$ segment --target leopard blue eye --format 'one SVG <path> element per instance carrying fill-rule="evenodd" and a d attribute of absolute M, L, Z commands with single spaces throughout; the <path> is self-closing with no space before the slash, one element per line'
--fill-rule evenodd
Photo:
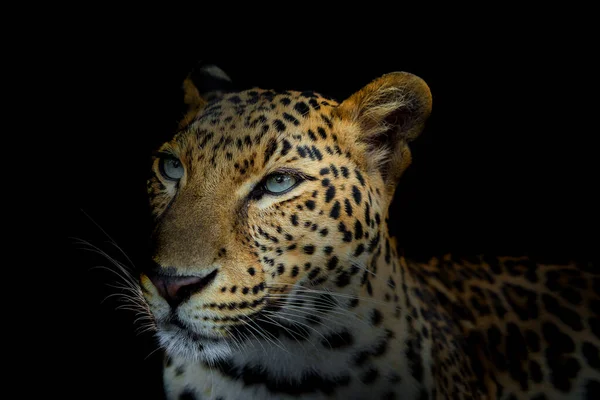
<path fill-rule="evenodd" d="M 159 166 L 161 174 L 168 180 L 179 180 L 184 174 L 184 168 L 182 164 L 178 159 L 171 157 L 164 157 L 159 160 Z"/>
<path fill-rule="evenodd" d="M 265 181 L 264 186 L 267 191 L 272 194 L 280 194 L 285 192 L 295 186 L 298 181 L 296 177 L 290 174 L 279 173 L 275 173 L 267 177 Z"/>

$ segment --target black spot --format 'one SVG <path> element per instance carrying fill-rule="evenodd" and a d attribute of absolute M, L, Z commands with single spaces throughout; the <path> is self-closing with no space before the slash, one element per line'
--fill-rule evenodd
<path fill-rule="evenodd" d="M 590 380 L 586 383 L 585 388 L 585 400 L 595 400 L 600 398 L 600 382 L 595 380 Z"/>
<path fill-rule="evenodd" d="M 343 287 L 347 286 L 350 282 L 350 275 L 347 271 L 343 270 L 338 275 L 336 279 L 336 285 L 339 287 Z"/>
<path fill-rule="evenodd" d="M 186 389 L 178 395 L 178 400 L 196 400 L 196 397 L 194 393 L 191 389 Z"/>
<path fill-rule="evenodd" d="M 368 253 L 372 253 L 378 245 L 380 240 L 380 232 L 378 231 L 375 237 L 372 238 L 369 242 L 368 248 L 367 251 Z"/>
<path fill-rule="evenodd" d="M 289 274 L 293 277 L 296 277 L 298 275 L 299 271 L 299 270 L 298 266 L 294 266 L 291 271 L 291 274 Z"/>
<path fill-rule="evenodd" d="M 281 155 L 284 156 L 289 152 L 292 147 L 291 143 L 287 140 L 285 138 L 282 142 L 282 146 Z"/>
<path fill-rule="evenodd" d="M 327 270 L 332 270 L 336 268 L 338 264 L 339 260 L 337 256 L 334 256 L 330 258 L 327 263 Z"/>
<path fill-rule="evenodd" d="M 534 353 L 540 351 L 540 341 L 539 337 L 537 333 L 529 329 L 525 331 L 525 340 L 530 351 Z"/>
<path fill-rule="evenodd" d="M 592 317 L 588 319 L 588 325 L 589 325 L 592 332 L 596 337 L 600 339 L 600 319 Z"/>
<path fill-rule="evenodd" d="M 388 264 L 390 264 L 391 260 L 390 249 L 390 244 L 388 239 L 386 239 L 385 246 L 385 262 Z"/>
<path fill-rule="evenodd" d="M 284 265 L 280 263 L 281 264 L 278 264 L 277 268 L 277 272 L 280 276 L 281 275 L 283 274 L 285 270 L 285 266 Z"/>
<path fill-rule="evenodd" d="M 354 257 L 358 257 L 359 256 L 363 253 L 365 249 L 364 250 L 364 246 L 361 242 L 357 247 L 354 253 Z"/>
<path fill-rule="evenodd" d="M 421 356 L 416 345 L 414 340 L 411 339 L 406 341 L 406 350 L 405 352 L 408 363 L 411 370 L 411 374 L 417 382 L 421 383 L 423 378 L 423 368 Z"/>
<path fill-rule="evenodd" d="M 286 125 L 281 120 L 277 119 L 273 121 L 273 125 L 278 132 L 282 132 L 286 130 Z"/>
<path fill-rule="evenodd" d="M 575 351 L 575 344 L 573 340 L 569 335 L 562 333 L 554 323 L 546 322 L 542 326 L 542 333 L 547 343 L 545 353 L 548 366 L 550 369 L 550 379 L 553 385 L 558 389 L 562 391 L 567 392 L 571 388 L 570 378 L 574 377 L 578 372 L 580 367 L 577 363 L 573 363 L 574 360 L 567 355 Z"/>
<path fill-rule="evenodd" d="M 485 291 L 489 296 L 491 298 L 491 302 L 499 318 L 502 319 L 507 312 L 506 308 L 504 306 L 503 302 L 499 296 L 495 293 L 489 290 Z"/>
<path fill-rule="evenodd" d="M 237 289 L 237 285 L 236 287 L 235 285 L 231 287 L 230 291 L 231 293 L 235 293 Z"/>
<path fill-rule="evenodd" d="M 582 297 L 579 291 L 576 290 L 572 288 L 563 288 L 559 293 L 560 296 L 569 302 L 574 305 L 580 305 L 582 301 Z"/>
<path fill-rule="evenodd" d="M 338 176 L 338 171 L 335 165 L 331 163 L 330 168 L 334 176 L 334 178 L 337 178 Z"/>
<path fill-rule="evenodd" d="M 335 196 L 336 191 L 334 186 L 329 186 L 327 190 L 326 191 L 325 201 L 328 203 L 331 202 L 331 201 Z"/>
<path fill-rule="evenodd" d="M 328 229 L 327 228 L 323 228 L 323 229 L 319 231 L 320 235 L 324 237 L 325 235 L 326 237 L 328 233 Z"/>
<path fill-rule="evenodd" d="M 504 263 L 507 271 L 510 275 L 515 276 L 524 276 L 529 282 L 535 283 L 538 281 L 537 272 L 537 264 L 532 261 L 528 259 L 521 259 L 517 260 L 508 260 Z"/>
<path fill-rule="evenodd" d="M 360 183 L 363 187 L 365 186 L 365 182 L 363 177 L 361 173 L 357 170 L 355 170 L 355 174 Z"/>
<path fill-rule="evenodd" d="M 324 140 L 325 138 L 326 140 L 327 136 L 325 129 L 321 127 L 318 127 L 317 130 L 320 135 Z"/>
<path fill-rule="evenodd" d="M 343 166 L 341 167 L 340 168 L 341 172 L 343 177 L 346 178 L 350 177 L 349 176 L 349 172 L 347 168 L 348 167 Z"/>
<path fill-rule="evenodd" d="M 322 154 L 319 149 L 314 146 L 311 146 L 312 152 L 316 158 L 317 160 L 321 161 L 322 159 Z"/>
<path fill-rule="evenodd" d="M 310 109 L 306 103 L 299 101 L 301 102 L 297 102 L 294 106 L 294 110 L 298 112 L 301 116 L 305 117 L 309 114 L 310 110 Z"/>
<path fill-rule="evenodd" d="M 315 205 L 316 205 L 314 201 L 312 200 L 307 200 L 305 203 L 306 207 L 311 211 L 315 209 Z"/>
<path fill-rule="evenodd" d="M 355 222 L 354 228 L 355 234 L 355 239 L 357 240 L 362 239 L 363 235 L 363 230 L 361 222 L 357 219 Z"/>
<path fill-rule="evenodd" d="M 372 367 L 371 366 L 360 378 L 360 379 L 363 383 L 368 384 L 369 384 L 375 381 L 379 375 L 379 374 L 378 370 Z"/>
<path fill-rule="evenodd" d="M 303 247 L 303 250 L 305 254 L 313 254 L 315 250 L 315 246 L 313 245 L 307 245 Z"/>
<path fill-rule="evenodd" d="M 600 359 L 599 352 L 598 348 L 589 342 L 585 342 L 582 346 L 582 353 L 588 365 L 596 370 L 600 371 Z"/>
<path fill-rule="evenodd" d="M 308 102 L 309 102 L 310 106 L 314 108 L 315 110 L 319 110 L 320 109 L 320 105 L 318 103 L 314 98 L 310 98 Z"/>
<path fill-rule="evenodd" d="M 366 362 L 370 355 L 370 351 L 366 350 L 364 350 L 356 353 L 352 358 L 354 364 L 358 366 L 362 365 Z"/>
<path fill-rule="evenodd" d="M 301 123 L 295 117 L 285 112 L 282 115 L 285 120 L 292 123 L 293 125 L 297 126 Z"/>
<path fill-rule="evenodd" d="M 277 147 L 277 143 L 275 139 L 271 138 L 268 143 L 265 151 L 264 158 L 263 166 L 266 165 L 269 160 L 274 153 Z"/>
<path fill-rule="evenodd" d="M 336 200 L 330 212 L 330 217 L 334 219 L 338 219 L 340 215 L 340 205 L 339 201 Z"/>
<path fill-rule="evenodd" d="M 353 212 L 352 207 L 349 200 L 347 199 L 345 199 L 344 202 L 344 207 L 345 211 L 348 216 L 352 216 Z"/>
<path fill-rule="evenodd" d="M 378 342 L 375 346 L 372 351 L 372 355 L 375 356 L 379 356 L 383 355 L 386 351 L 388 347 L 388 339 L 394 337 L 393 331 L 386 329 L 386 332 L 387 336 Z"/>
<path fill-rule="evenodd" d="M 506 354 L 510 376 L 516 381 L 520 383 L 521 387 L 524 391 L 528 389 L 528 378 L 527 373 L 523 370 L 522 365 L 523 360 L 527 358 L 527 348 L 523 337 L 518 326 L 514 323 L 507 323 L 506 348 Z"/>
<path fill-rule="evenodd" d="M 529 373 L 531 378 L 535 383 L 539 383 L 542 381 L 543 377 L 543 373 L 540 366 L 536 361 L 530 359 L 529 364 Z"/>
<path fill-rule="evenodd" d="M 311 129 L 308 129 L 307 133 L 311 141 L 316 141 L 317 139 L 316 135 L 314 133 Z"/>
<path fill-rule="evenodd" d="M 502 290 L 505 297 L 511 307 L 519 317 L 520 319 L 524 321 L 537 318 L 539 314 L 537 303 L 537 293 L 519 286 L 511 284 L 505 284 Z"/>
<path fill-rule="evenodd" d="M 382 313 L 378 310 L 374 308 L 371 312 L 370 315 L 370 319 L 371 323 L 373 326 L 377 326 L 382 322 L 383 318 L 383 317 Z"/>
<path fill-rule="evenodd" d="M 320 268 L 319 267 L 315 267 L 317 268 L 312 269 L 310 273 L 308 274 L 308 278 L 309 280 L 313 280 L 320 272 Z"/>
<path fill-rule="evenodd" d="M 321 169 L 320 170 L 320 175 L 325 175 L 329 174 L 330 171 L 329 168 L 325 167 Z"/>
<path fill-rule="evenodd" d="M 348 306 L 349 308 L 353 308 L 357 306 L 359 302 L 359 301 L 358 297 L 354 297 L 349 301 Z"/>
<path fill-rule="evenodd" d="M 249 267 L 248 270 L 247 270 L 250 275 L 253 276 L 255 275 L 255 269 L 253 267 Z"/>
<path fill-rule="evenodd" d="M 395 289 L 396 285 L 396 284 L 392 277 L 390 276 L 387 283 L 390 288 Z"/>
<path fill-rule="evenodd" d="M 502 274 L 503 272 L 502 266 L 500 264 L 497 258 L 496 257 L 484 256 L 482 260 L 484 262 L 489 265 L 491 271 L 495 274 Z"/>
<path fill-rule="evenodd" d="M 580 316 L 574 311 L 566 307 L 561 306 L 556 298 L 551 295 L 544 293 L 542 296 L 542 300 L 547 311 L 552 314 L 558 317 L 562 322 L 566 324 L 571 328 L 576 331 L 580 331 L 583 329 L 583 325 Z"/>
<path fill-rule="evenodd" d="M 327 187 L 329 186 L 330 182 L 331 181 L 327 178 L 323 179 L 321 183 L 322 183 L 322 186 Z"/>
<path fill-rule="evenodd" d="M 298 224 L 298 218 L 297 214 L 293 214 L 291 217 L 291 219 L 292 225 L 297 226 L 298 226 L 299 222 Z"/>
<path fill-rule="evenodd" d="M 339 332 L 335 332 L 325 335 L 321 342 L 322 345 L 330 349 L 338 349 L 348 347 L 353 344 L 353 337 L 349 331 L 344 330 Z"/>
<path fill-rule="evenodd" d="M 331 246 L 325 246 L 323 250 L 326 255 L 330 255 L 332 253 L 333 249 L 333 247 Z"/>

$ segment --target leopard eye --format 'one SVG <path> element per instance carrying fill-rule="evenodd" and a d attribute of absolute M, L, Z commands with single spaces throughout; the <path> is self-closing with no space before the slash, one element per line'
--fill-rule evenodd
<path fill-rule="evenodd" d="M 266 191 L 272 194 L 280 194 L 285 192 L 289 190 L 297 184 L 298 180 L 295 176 L 289 174 L 278 173 L 268 176 L 264 185 Z"/>
<path fill-rule="evenodd" d="M 182 163 L 178 159 L 171 157 L 164 157 L 159 160 L 159 168 L 161 173 L 166 179 L 171 180 L 179 180 L 184 174 L 184 169 Z"/>

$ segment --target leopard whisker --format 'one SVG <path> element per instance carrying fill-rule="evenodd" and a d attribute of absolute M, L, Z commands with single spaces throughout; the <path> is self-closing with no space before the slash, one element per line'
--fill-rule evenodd
<path fill-rule="evenodd" d="M 294 324 L 299 324 L 313 330 L 325 340 L 327 340 L 319 331 L 314 328 L 304 323 L 285 317 L 281 316 L 283 315 L 298 316 L 292 313 L 286 313 L 280 310 L 276 312 L 268 311 L 266 314 L 275 316 L 286 320 L 289 321 Z M 305 337 L 306 340 L 309 337 Z"/>
<path fill-rule="evenodd" d="M 251 325 L 256 322 L 249 318 L 248 319 L 244 319 L 245 324 L 248 328 L 253 330 L 261 335 L 261 333 L 264 337 L 264 335 L 261 331 Z M 256 342 L 260 345 L 263 350 L 264 353 L 267 354 L 266 348 L 264 347 L 259 339 L 252 331 L 248 331 L 256 340 Z"/>
<path fill-rule="evenodd" d="M 326 311 L 315 310 L 314 308 L 292 306 L 291 309 L 296 312 L 302 312 L 305 314 L 316 315 L 325 320 L 336 323 L 342 323 L 346 322 L 344 318 L 350 317 L 366 326 L 370 326 L 366 321 L 362 319 L 356 314 L 352 312 L 347 311 L 336 311 L 332 310 Z M 339 320 L 334 318 L 331 314 L 339 315 Z"/>

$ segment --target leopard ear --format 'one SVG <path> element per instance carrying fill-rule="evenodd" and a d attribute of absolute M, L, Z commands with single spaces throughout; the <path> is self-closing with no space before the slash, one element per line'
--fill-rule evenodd
<path fill-rule="evenodd" d="M 410 165 L 411 154 L 407 144 L 420 134 L 431 111 L 432 98 L 429 88 L 421 78 L 406 72 L 395 72 L 384 75 L 370 83 L 344 101 L 336 108 L 335 113 L 344 121 L 351 121 L 353 127 L 347 130 L 348 139 L 362 144 L 359 148 L 363 149 L 361 158 L 369 173 L 381 175 L 391 195 L 402 172 Z"/>
<path fill-rule="evenodd" d="M 186 109 L 183 119 L 179 122 L 179 128 L 185 127 L 196 117 L 199 112 L 208 102 L 221 96 L 234 88 L 230 77 L 222 70 L 218 67 L 212 64 L 198 63 L 185 79 L 182 86 L 184 93 L 184 101 Z"/>

